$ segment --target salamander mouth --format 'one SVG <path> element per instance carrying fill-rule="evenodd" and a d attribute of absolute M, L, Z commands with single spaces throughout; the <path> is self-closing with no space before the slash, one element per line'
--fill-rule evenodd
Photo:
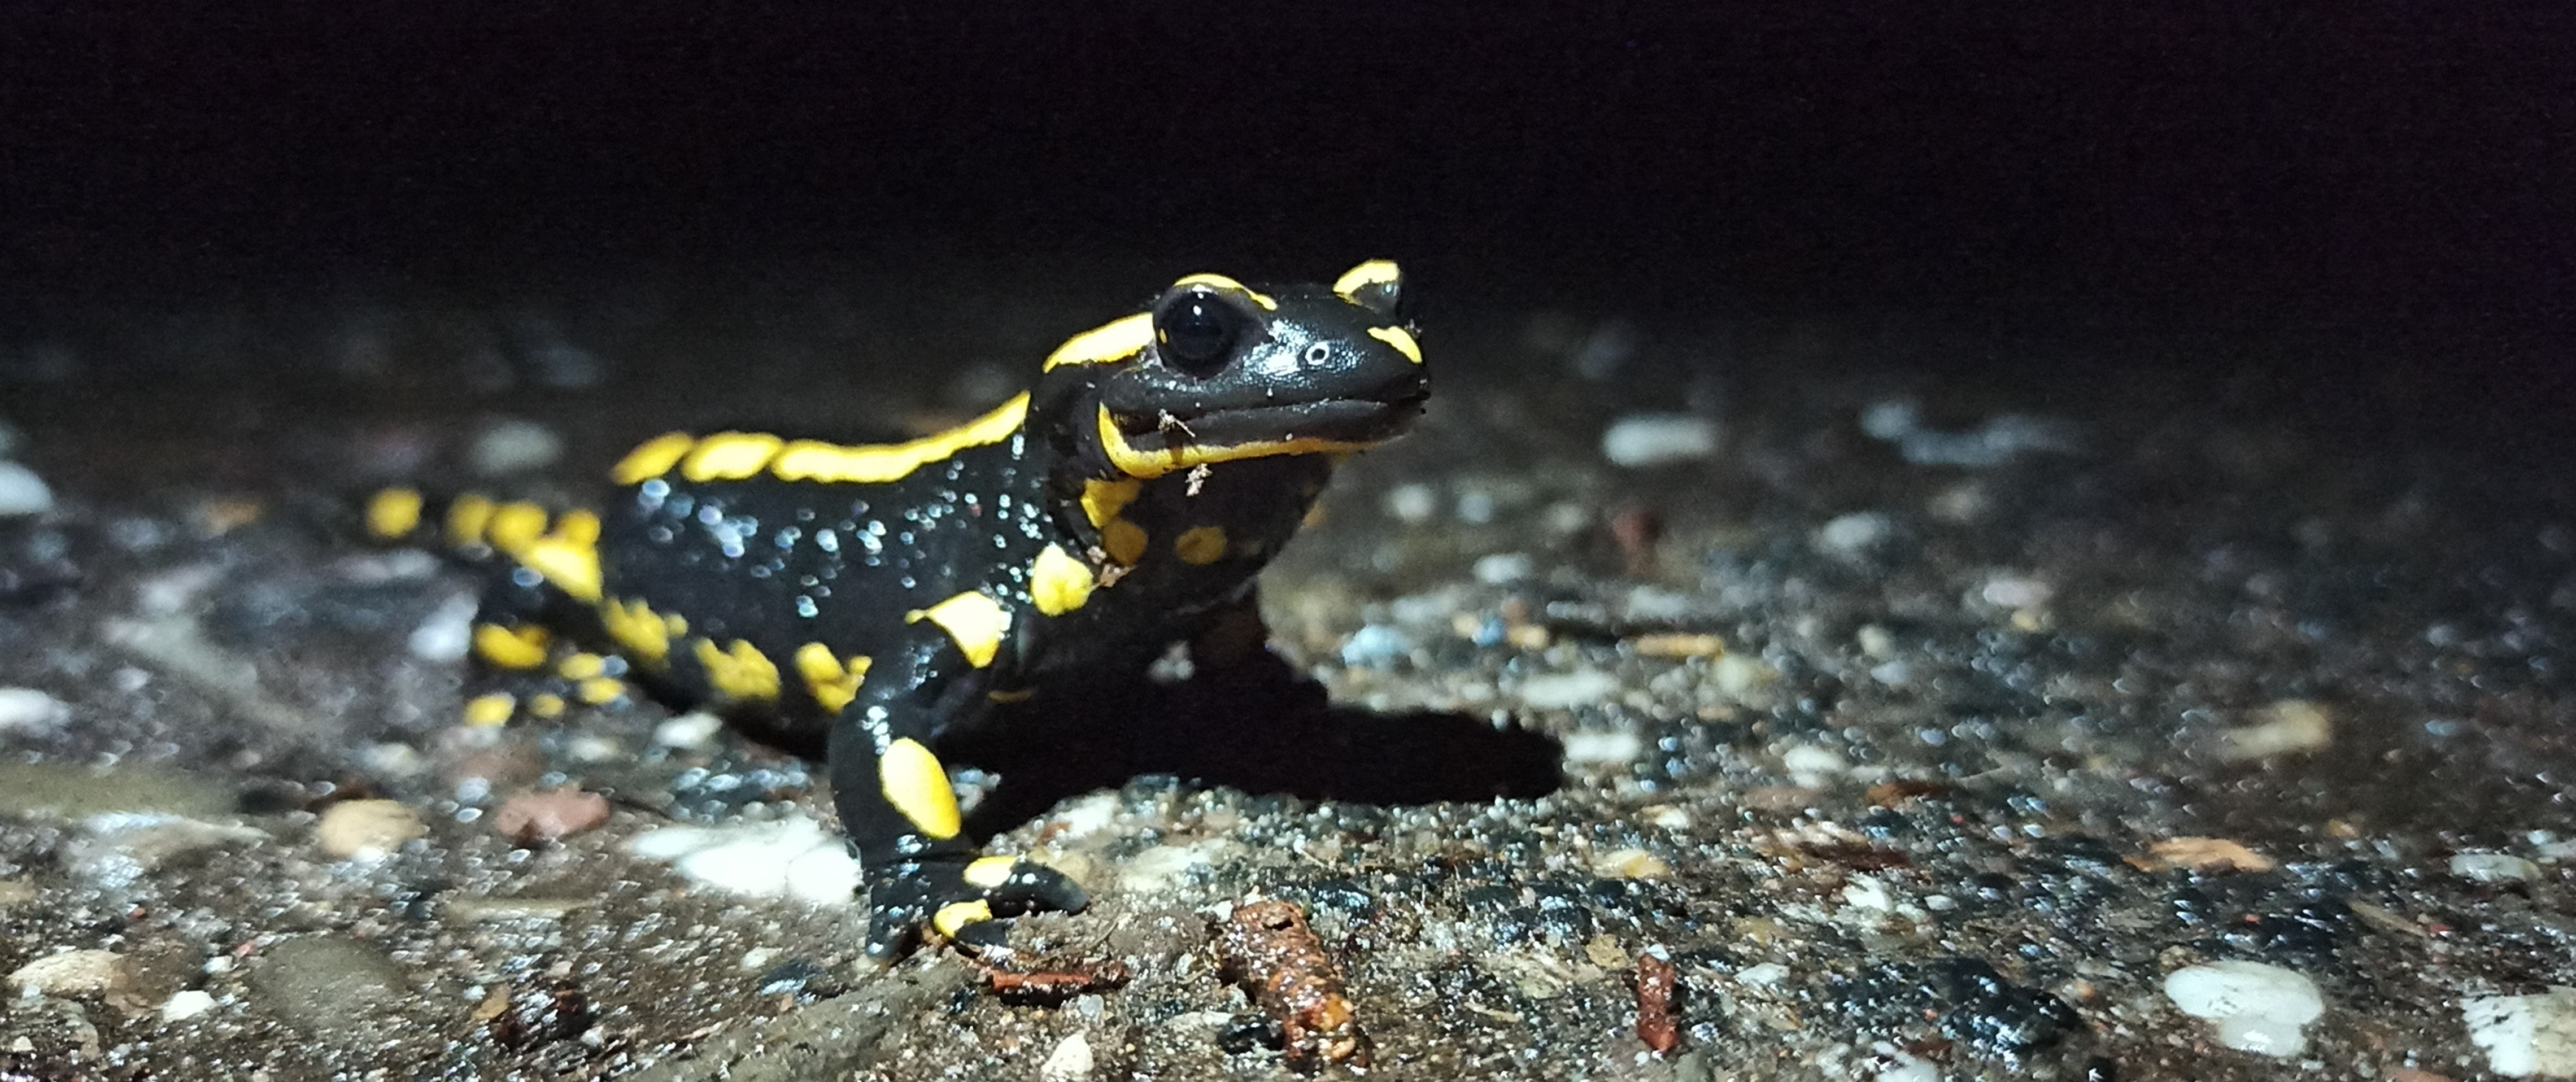
<path fill-rule="evenodd" d="M 1147 417 L 1115 415 L 1105 404 L 1100 411 L 1101 440 L 1113 463 L 1131 476 L 1150 477 L 1203 464 L 1272 455 L 1360 450 L 1402 434 L 1421 413 L 1428 392 L 1390 399 L 1330 399 L 1311 402 L 1207 409 L 1187 416 L 1166 412 Z"/>

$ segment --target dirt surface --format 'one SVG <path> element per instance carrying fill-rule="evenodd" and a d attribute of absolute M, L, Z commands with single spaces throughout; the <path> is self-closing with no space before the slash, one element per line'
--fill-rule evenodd
<path fill-rule="evenodd" d="M 1304 911 L 1384 1078 L 2469 1078 L 2576 1057 L 2554 986 L 2576 984 L 2569 637 L 2576 614 L 2576 519 L 2534 464 L 2374 429 L 2374 415 L 2297 408 L 2209 363 L 2029 363 L 1944 378 L 1938 337 L 1813 322 L 1718 329 L 1641 312 L 1447 309 L 1430 327 L 1436 401 L 1416 436 L 1353 461 L 1263 589 L 1276 650 L 1312 683 L 1244 689 L 1176 672 L 983 732 L 956 748 L 997 851 L 1034 853 L 1087 884 L 1091 910 L 1018 921 L 1013 938 L 1043 968 L 1123 967 L 1125 981 L 1008 995 L 956 956 L 926 950 L 886 972 L 866 965 L 819 775 L 793 753 L 649 704 L 485 731 L 454 722 L 475 678 L 453 647 L 476 585 L 462 569 L 353 541 L 353 495 L 403 477 L 574 500 L 627 443 L 664 430 L 751 422 L 841 439 L 921 430 L 995 400 L 1057 339 L 1118 312 L 1140 289 L 1013 291 L 1011 276 L 960 275 L 921 296 L 801 281 L 718 294 L 658 285 L 508 302 L 418 300 L 72 316 L 0 344 L 0 422 L 52 505 L 0 525 L 0 968 L 0 1078 L 1292 1078 L 1275 1019 L 1221 973 L 1211 943 L 1232 905 L 1279 898 Z M 1669 1052 L 1641 1040 L 1637 972 L 1672 970 Z M 2241 978 L 2215 998 L 2274 1009 L 2272 1021 L 2209 1020 L 2192 983 Z M 607 803 L 520 803 L 577 789 Z M 1109 272 L 1030 281 L 1159 281 Z"/>

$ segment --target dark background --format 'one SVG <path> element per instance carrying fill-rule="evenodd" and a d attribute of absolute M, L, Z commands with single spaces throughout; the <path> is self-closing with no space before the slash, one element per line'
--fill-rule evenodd
<path fill-rule="evenodd" d="M 587 8 L 531 3 L 498 15 L 433 4 L 306 19 L 271 8 L 226 14 L 13 9 L 0 26 L 0 311 L 24 320 L 61 308 L 332 288 L 473 285 L 814 260 L 873 266 L 1039 253 L 1133 257 L 1312 277 L 1367 255 L 1394 255 L 1445 296 L 1604 306 L 1629 312 L 1920 313 L 1964 327 L 2330 333 L 2364 345 L 2361 355 L 2450 383 L 2460 408 L 2576 402 L 2560 370 L 2576 262 L 2576 48 L 2551 5 L 2025 5 L 1677 6 L 1315 5 L 1298 11 L 1231 4 L 871 6 L 865 15 L 645 3 Z M 2311 359 L 2274 375 L 2324 384 L 2350 375 Z"/>

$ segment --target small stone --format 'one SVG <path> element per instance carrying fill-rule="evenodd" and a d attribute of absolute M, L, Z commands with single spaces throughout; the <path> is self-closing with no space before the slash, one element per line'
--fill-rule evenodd
<path fill-rule="evenodd" d="M 316 828 L 316 841 L 324 852 L 336 858 L 380 857 L 390 853 L 407 841 L 425 836 L 428 831 L 416 813 L 399 801 L 376 799 L 346 801 L 333 805 L 322 814 Z"/>
<path fill-rule="evenodd" d="M 2212 1021 L 2217 1039 L 2228 1048 L 2279 1058 L 2297 1057 L 2307 1049 L 2303 1029 L 2322 1015 L 2325 1002 L 2312 980 L 2290 969 L 2255 962 L 2227 960 L 2181 969 L 2167 975 L 2162 985 L 2166 995 L 2184 1014 Z"/>
<path fill-rule="evenodd" d="M 1627 968 L 1632 961 L 1615 936 L 1606 933 L 1594 936 L 1585 942 L 1583 948 L 1586 959 L 1596 966 L 1606 970 L 1619 970 Z"/>
<path fill-rule="evenodd" d="M 2540 868 L 2533 861 L 2508 854 L 2478 851 L 2467 851 L 2454 854 L 2449 860 L 2448 869 L 2451 875 L 2471 882 L 2492 883 L 2530 881 L 2539 878 Z"/>
<path fill-rule="evenodd" d="M 2463 1015 L 2471 1042 L 2486 1053 L 2488 1069 L 2502 1077 L 2576 1077 L 2576 989 L 2560 989 L 2533 995 L 2475 997 L 2462 1002 Z"/>
<path fill-rule="evenodd" d="M 1566 734 L 1562 739 L 1562 755 L 1566 762 L 1581 764 L 1623 764 L 1634 762 L 1645 752 L 1645 742 L 1637 734 L 1622 730 L 1578 730 Z"/>
<path fill-rule="evenodd" d="M 493 829 L 518 842 L 549 841 L 595 827 L 609 818 L 609 804 L 604 796 L 568 787 L 556 789 L 518 792 L 509 798 L 488 817 Z"/>
<path fill-rule="evenodd" d="M 1812 789 L 1821 787 L 1846 775 L 1850 769 L 1849 760 L 1839 752 L 1819 745 L 1799 744 L 1786 749 L 1782 754 L 1783 768 L 1799 786 Z"/>
<path fill-rule="evenodd" d="M 730 893 L 761 897 L 787 897 L 815 904 L 845 904 L 858 887 L 860 868 L 839 838 L 828 835 L 814 820 L 800 816 L 772 822 L 731 824 L 718 827 L 666 827 L 639 835 L 626 846 L 636 856 L 672 863 L 675 871 L 698 884 Z"/>
<path fill-rule="evenodd" d="M 1439 495 L 1431 486 L 1417 482 L 1399 485 L 1390 490 L 1385 497 L 1385 506 L 1389 515 L 1406 524 L 1418 524 L 1428 521 L 1438 512 Z"/>
<path fill-rule="evenodd" d="M 1535 562 L 1527 553 L 1492 553 L 1476 560 L 1470 572 L 1476 580 L 1487 585 L 1502 585 L 1529 578 L 1534 572 Z"/>
<path fill-rule="evenodd" d="M 2257 711 L 2255 724 L 2223 730 L 2219 735 L 2218 757 L 2233 762 L 2315 751 L 2331 742 L 2331 717 L 2320 705 L 2304 700 L 2280 700 Z"/>
<path fill-rule="evenodd" d="M 2200 837 L 2178 837 L 2157 841 L 2149 846 L 2150 858 L 2146 870 L 2159 870 L 2170 867 L 2186 868 L 2196 871 L 2228 870 L 2244 872 L 2261 872 L 2273 870 L 2277 864 L 2269 858 L 2237 842 L 2227 839 Z"/>
<path fill-rule="evenodd" d="M 1600 445 L 1603 456 L 1615 465 L 1627 468 L 1642 468 L 1705 459 L 1717 454 L 1720 434 L 1718 425 L 1711 419 L 1689 414 L 1635 414 L 1617 419 L 1605 431 Z"/>
<path fill-rule="evenodd" d="M 1816 531 L 1813 539 L 1815 548 L 1824 554 L 1848 559 L 1862 557 L 1890 538 L 1894 529 L 1894 522 L 1886 515 L 1875 512 L 1854 512 L 1831 519 Z"/>
<path fill-rule="evenodd" d="M 564 446 L 562 438 L 546 426 L 525 420 L 503 419 L 490 424 L 474 442 L 467 455 L 469 467 L 478 475 L 489 477 L 528 472 L 550 466 L 562 457 Z"/>
<path fill-rule="evenodd" d="M 213 995 L 203 990 L 195 989 L 184 989 L 173 994 L 162 1006 L 159 1012 L 160 1019 L 165 1023 L 175 1023 L 204 1014 L 215 1006 L 216 1001 Z"/>
<path fill-rule="evenodd" d="M 1670 875 L 1671 869 L 1665 861 L 1644 849 L 1626 848 L 1599 855 L 1593 860 L 1591 867 L 1595 874 L 1608 878 L 1625 879 L 1660 879 Z"/>
<path fill-rule="evenodd" d="M 45 692 L 30 688 L 16 687 L 0 687 L 0 732 L 36 736 L 51 735 L 71 719 L 71 711 L 69 705 Z"/>
<path fill-rule="evenodd" d="M 679 748 L 696 748 L 711 742 L 723 728 L 723 720 L 715 714 L 701 711 L 683 714 L 660 723 L 655 729 L 654 741 L 657 745 Z"/>
<path fill-rule="evenodd" d="M 1534 675 L 1524 679 L 1517 692 L 1524 704 L 1533 709 L 1565 709 L 1601 703 L 1617 692 L 1620 685 L 1615 674 L 1598 669 L 1584 668 L 1569 672 Z"/>
<path fill-rule="evenodd" d="M 111 951 L 88 949 L 53 954 L 29 962 L 11 973 L 8 979 L 21 996 L 53 995 L 68 996 L 120 992 L 129 986 L 130 975 L 123 957 Z"/>
<path fill-rule="evenodd" d="M 30 469 L 16 462 L 0 460 L 0 517 L 43 515 L 54 508 L 54 497 L 42 479 Z"/>
<path fill-rule="evenodd" d="M 388 1024 L 389 1013 L 410 995 L 403 972 L 376 946 L 336 934 L 319 934 L 285 940 L 268 949 L 251 972 L 250 989 L 263 1009 L 307 1033 L 332 1035 L 376 1032 Z"/>
<path fill-rule="evenodd" d="M 1724 643 L 1720 635 L 1701 633 L 1651 633 L 1630 639 L 1630 645 L 1642 656 L 1663 658 L 1718 657 L 1725 653 Z"/>
<path fill-rule="evenodd" d="M 1062 1040 L 1039 1066 L 1039 1078 L 1045 1082 L 1080 1082 L 1090 1077 L 1095 1065 L 1094 1054 L 1086 1035 L 1079 1030 Z"/>

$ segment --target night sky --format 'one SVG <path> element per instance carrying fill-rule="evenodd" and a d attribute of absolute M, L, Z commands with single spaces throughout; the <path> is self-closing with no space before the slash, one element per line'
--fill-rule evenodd
<path fill-rule="evenodd" d="M 1327 273 L 1361 255 L 1391 255 L 1448 289 L 1654 310 L 1939 311 L 1974 318 L 2248 328 L 2325 327 L 2392 341 L 2469 343 L 2443 360 L 2474 380 L 2545 379 L 2564 345 L 2576 274 L 2576 22 L 2548 5 L 2128 5 L 1842 6 L 1477 5 L 1426 18 L 1423 5 L 870 5 L 867 16 L 640 3 L 586 7 L 534 3 L 471 19 L 451 5 L 377 5 L 368 17 L 30 13 L 0 15 L 0 285 L 12 306 L 310 288 L 322 283 L 434 284 L 806 260 L 892 265 L 924 255 L 1113 254 L 1302 274 Z"/>

